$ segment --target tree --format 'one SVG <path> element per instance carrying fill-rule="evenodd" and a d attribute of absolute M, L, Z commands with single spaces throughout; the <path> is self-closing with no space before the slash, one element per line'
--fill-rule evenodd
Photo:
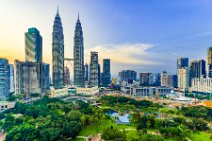
<path fill-rule="evenodd" d="M 102 138 L 105 140 L 114 140 L 119 141 L 117 140 L 122 141 L 126 141 L 126 135 L 124 131 L 120 131 L 116 128 L 113 128 L 113 126 L 110 127 L 104 130 L 102 134 Z"/>

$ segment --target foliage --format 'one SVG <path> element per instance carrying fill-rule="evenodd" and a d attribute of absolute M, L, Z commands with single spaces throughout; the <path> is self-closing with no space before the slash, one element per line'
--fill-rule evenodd
<path fill-rule="evenodd" d="M 182 114 L 189 117 L 202 118 L 206 119 L 211 121 L 212 119 L 212 109 L 210 108 L 209 108 L 202 106 L 196 107 L 198 106 L 195 106 L 191 107 L 182 107 L 181 112 L 182 110 Z"/>
<path fill-rule="evenodd" d="M 117 140 L 121 141 L 125 141 L 126 139 L 126 135 L 125 131 L 121 131 L 116 128 L 113 128 L 113 126 L 110 127 L 104 130 L 101 137 L 105 140 L 115 140 L 119 141 Z"/>
<path fill-rule="evenodd" d="M 42 99 L 37 101 L 32 104 L 26 105 L 22 103 L 17 102 L 13 110 L 8 114 L 7 112 L 3 113 L 4 118 L 4 122 L 1 122 L 2 129 L 3 129 L 7 132 L 6 141 L 23 141 L 42 140 L 44 141 L 63 140 L 67 138 L 74 138 L 81 131 L 83 126 L 80 118 L 82 114 L 78 109 L 74 109 L 73 103 L 67 103 L 58 99 L 52 99 L 46 97 Z M 87 106 L 83 109 L 88 108 Z M 77 107 L 79 107 L 80 103 Z"/>

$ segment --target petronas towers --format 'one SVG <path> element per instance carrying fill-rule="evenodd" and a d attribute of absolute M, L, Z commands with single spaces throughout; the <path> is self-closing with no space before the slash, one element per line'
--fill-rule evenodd
<path fill-rule="evenodd" d="M 74 85 L 78 87 L 84 87 L 84 52 L 83 37 L 83 33 L 80 20 L 79 21 L 79 16 L 78 14 L 77 24 L 76 22 L 74 37 Z"/>
<path fill-rule="evenodd" d="M 58 9 L 56 14 L 53 27 L 52 40 L 53 40 L 52 45 L 52 54 L 53 68 L 52 72 L 53 70 L 52 78 L 53 76 L 53 84 L 54 88 L 59 89 L 57 88 L 62 88 L 64 85 L 64 40 L 63 29 L 61 20 Z"/>
<path fill-rule="evenodd" d="M 64 40 L 63 29 L 61 20 L 58 9 L 56 14 L 53 27 L 52 40 L 52 58 L 53 70 L 52 68 L 53 74 L 52 73 L 53 80 L 53 85 L 55 89 L 58 89 L 64 87 Z M 74 56 L 73 61 L 74 59 L 74 85 L 77 87 L 84 87 L 84 52 L 83 37 L 83 33 L 80 20 L 79 21 L 79 16 L 78 14 L 77 24 L 76 22 L 74 37 Z"/>

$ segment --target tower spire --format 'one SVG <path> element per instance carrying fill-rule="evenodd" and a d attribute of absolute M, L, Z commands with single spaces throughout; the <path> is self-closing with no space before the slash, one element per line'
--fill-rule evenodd
<path fill-rule="evenodd" d="M 57 4 L 57 15 L 59 15 L 59 6 Z"/>
<path fill-rule="evenodd" d="M 78 12 L 78 20 L 79 18 L 79 10 Z"/>

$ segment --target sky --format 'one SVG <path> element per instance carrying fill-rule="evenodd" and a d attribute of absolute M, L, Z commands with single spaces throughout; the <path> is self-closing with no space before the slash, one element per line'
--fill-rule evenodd
<path fill-rule="evenodd" d="M 207 52 L 207 48 L 212 46 L 212 0 L 44 0 L 0 0 L 0 57 L 6 57 L 12 65 L 15 59 L 24 60 L 25 56 L 24 51 L 25 46 L 24 39 L 24 33 L 31 27 L 36 27 L 43 38 L 43 62 L 52 64 L 52 40 L 53 22 L 59 5 L 59 11 L 62 21 L 64 32 L 65 58 L 73 58 L 73 39 L 75 26 L 78 12 L 79 12 L 84 35 L 85 62 L 89 64 L 90 60 L 90 51 L 98 51 L 100 65 L 104 58 L 111 58 L 111 72 L 113 76 L 117 75 L 119 71 L 127 69 L 134 70 L 138 72 L 149 72 L 156 73 L 165 70 L 171 74 L 176 74 L 177 57 L 189 57 L 190 60 L 199 59 L 206 59 Z M 64 63 L 67 65 L 73 70 L 73 66 L 68 63 Z"/>

